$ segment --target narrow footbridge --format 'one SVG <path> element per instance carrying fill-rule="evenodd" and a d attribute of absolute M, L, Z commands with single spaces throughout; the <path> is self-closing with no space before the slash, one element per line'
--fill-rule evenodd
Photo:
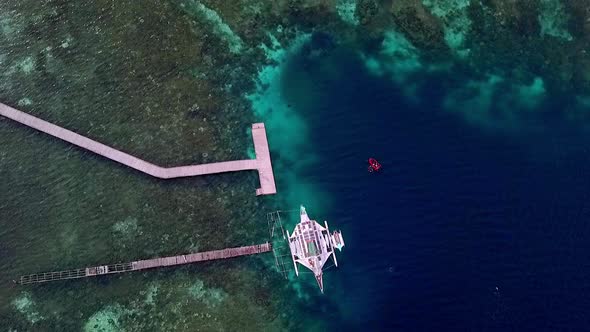
<path fill-rule="evenodd" d="M 239 160 L 168 168 L 159 166 L 143 160 L 76 133 L 0 103 L 0 115 L 65 141 L 152 176 L 163 179 L 197 176 L 201 175 L 248 170 L 257 170 L 259 174 L 260 188 L 256 190 L 256 195 L 267 195 L 276 193 L 276 189 L 264 123 L 256 123 L 252 125 L 252 133 L 255 150 L 256 159 Z"/>
<path fill-rule="evenodd" d="M 22 285 L 81 278 L 135 271 L 161 267 L 182 265 L 206 261 L 225 259 L 241 256 L 251 255 L 263 253 L 271 251 L 273 246 L 267 242 L 262 244 L 232 248 L 174 256 L 135 261 L 131 262 L 114 264 L 96 266 L 71 270 L 41 273 L 22 276 L 13 282 Z"/>

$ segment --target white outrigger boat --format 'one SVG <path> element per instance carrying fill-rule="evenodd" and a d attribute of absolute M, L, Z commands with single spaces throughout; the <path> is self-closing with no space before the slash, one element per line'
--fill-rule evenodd
<path fill-rule="evenodd" d="M 336 231 L 332 234 L 330 234 L 327 221 L 324 221 L 325 227 L 321 225 L 314 220 L 310 220 L 306 212 L 305 207 L 300 206 L 300 222 L 296 225 L 292 235 L 287 231 L 289 246 L 297 277 L 299 274 L 297 263 L 306 267 L 313 272 L 322 293 L 323 293 L 323 268 L 328 259 L 332 256 L 335 264 L 337 267 L 337 261 L 334 249 L 335 247 L 340 251 L 345 244 L 340 231 Z"/>

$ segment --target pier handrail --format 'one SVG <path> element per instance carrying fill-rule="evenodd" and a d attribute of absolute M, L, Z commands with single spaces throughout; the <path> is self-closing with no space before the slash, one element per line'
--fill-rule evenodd
<path fill-rule="evenodd" d="M 62 280 L 76 279 L 101 275 L 112 274 L 135 271 L 161 267 L 189 264 L 198 262 L 225 259 L 242 256 L 271 252 L 272 246 L 268 241 L 266 243 L 248 246 L 237 247 L 175 256 L 155 258 L 124 263 L 120 263 L 94 266 L 85 268 L 62 271 L 40 273 L 21 276 L 13 282 L 21 285 L 39 283 Z"/>

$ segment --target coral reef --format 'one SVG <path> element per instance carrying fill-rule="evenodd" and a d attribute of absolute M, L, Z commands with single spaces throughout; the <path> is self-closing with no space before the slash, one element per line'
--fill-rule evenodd
<path fill-rule="evenodd" d="M 253 153 L 248 128 L 251 121 L 266 121 L 282 197 L 258 201 L 251 193 L 256 184 L 256 174 L 231 174 L 166 182 L 154 180 L 8 122 L 0 121 L 1 201 L 0 218 L 8 221 L 0 235 L 0 265 L 11 275 L 121 261 L 257 242 L 267 238 L 264 211 L 297 204 L 312 193 L 324 210 L 329 200 L 317 187 L 298 178 L 315 159 L 305 118 L 299 111 L 318 100 L 314 92 L 299 86 L 284 86 L 284 75 L 299 81 L 311 80 L 306 69 L 321 62 L 329 73 L 334 50 L 351 49 L 363 60 L 369 73 L 387 79 L 408 98 L 418 100 L 428 78 L 441 76 L 438 85 L 452 92 L 442 98 L 443 108 L 478 126 L 519 128 L 518 115 L 534 113 L 552 91 L 573 90 L 579 97 L 563 107 L 575 120 L 586 117 L 590 92 L 590 58 L 587 52 L 590 14 L 582 1 L 430 0 L 329 0 L 229 1 L 195 0 L 146 2 L 130 1 L 20 1 L 0 2 L 0 97 L 2 101 L 158 164 L 175 165 L 243 158 Z M 81 330 L 270 330 L 301 329 L 303 323 L 291 321 L 312 300 L 304 283 L 288 284 L 272 271 L 272 262 L 260 257 L 231 262 L 72 282 L 21 293 L 13 288 L 0 290 L 0 325 L 9 329 L 32 330 L 43 324 L 49 330 Z M 299 299 L 293 303 L 284 300 L 288 296 Z"/>
<path fill-rule="evenodd" d="M 359 21 L 358 17 L 356 13 L 357 5 L 356 0 L 338 0 L 336 5 L 336 9 L 338 14 L 342 20 L 350 24 L 354 25 L 358 25 Z"/>
<path fill-rule="evenodd" d="M 14 308 L 21 314 L 25 316 L 27 320 L 32 324 L 34 324 L 45 319 L 45 317 L 40 314 L 37 310 L 31 294 L 27 292 L 25 292 L 15 299 L 14 299 L 12 303 Z"/>
<path fill-rule="evenodd" d="M 573 38 L 572 35 L 568 32 L 567 28 L 569 17 L 565 11 L 564 6 L 560 0 L 541 0 L 539 3 L 539 18 L 540 32 L 541 36 L 551 36 L 564 39 L 570 42 Z"/>

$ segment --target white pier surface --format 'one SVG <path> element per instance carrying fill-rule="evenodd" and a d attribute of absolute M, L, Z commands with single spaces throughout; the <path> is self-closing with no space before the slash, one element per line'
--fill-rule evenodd
<path fill-rule="evenodd" d="M 237 171 L 252 170 L 258 170 L 261 187 L 255 191 L 257 195 L 268 195 L 276 193 L 276 189 L 264 123 L 256 123 L 252 125 L 252 134 L 256 155 L 256 159 L 239 160 L 196 165 L 172 167 L 166 168 L 148 162 L 81 135 L 0 103 L 0 115 L 65 141 L 152 176 L 163 179 L 167 179 Z"/>

